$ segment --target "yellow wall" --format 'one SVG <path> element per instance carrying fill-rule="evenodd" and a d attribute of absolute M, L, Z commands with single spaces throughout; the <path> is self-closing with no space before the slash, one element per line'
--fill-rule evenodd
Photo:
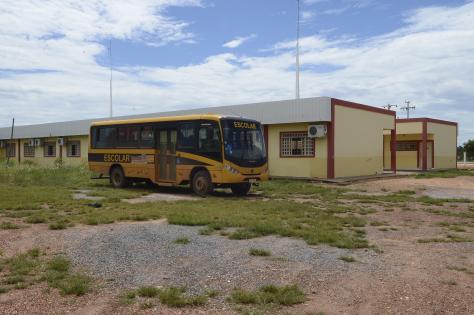
<path fill-rule="evenodd" d="M 16 148 L 15 157 L 9 159 L 17 164 L 19 159 L 18 154 L 20 154 L 20 162 L 30 161 L 37 165 L 44 166 L 54 166 L 56 161 L 60 156 L 60 147 L 57 143 L 57 137 L 50 138 L 41 138 L 41 145 L 36 147 L 35 148 L 35 157 L 24 157 L 24 144 L 28 143 L 28 139 L 14 140 L 16 144 Z M 72 136 L 70 137 L 65 137 L 65 144 L 62 148 L 62 161 L 63 165 L 78 165 L 83 164 L 87 162 L 88 144 L 88 136 Z M 80 157 L 67 157 L 67 141 L 81 141 L 81 148 Z M 44 157 L 44 142 L 54 142 L 56 145 L 56 157 Z M 6 155 L 5 149 L 0 149 L 0 155 L 3 159 Z M 18 152 L 18 142 L 16 141 L 20 141 L 20 152 Z"/>
<path fill-rule="evenodd" d="M 315 157 L 292 157 L 280 158 L 280 132 L 303 131 L 307 131 L 308 123 L 301 123 L 299 124 L 288 124 L 272 125 L 268 126 L 268 155 L 270 176 L 298 177 L 305 178 L 317 177 L 322 178 L 327 178 L 327 137 L 323 138 L 316 138 L 315 147 Z"/>
<path fill-rule="evenodd" d="M 451 168 L 456 168 L 456 156 L 457 134 L 456 126 L 430 122 L 427 122 L 427 139 L 434 141 L 434 169 Z M 423 122 L 399 123 L 397 125 L 397 141 L 420 140 L 422 139 L 422 130 Z M 409 151 L 411 152 L 397 152 L 397 169 L 403 169 L 412 170 L 421 168 L 421 162 L 418 168 L 417 159 L 417 152 Z M 390 162 L 390 158 L 386 154 L 385 161 L 385 165 Z M 431 165 L 431 156 L 428 156 L 428 169 Z"/>
<path fill-rule="evenodd" d="M 421 134 L 422 132 L 422 122 L 414 122 L 400 123 L 401 122 L 397 123 L 397 137 L 398 135 L 407 134 Z"/>
<path fill-rule="evenodd" d="M 434 162 L 434 168 L 438 169 L 449 168 L 456 168 L 456 157 L 457 135 L 457 130 L 456 126 L 436 123 L 428 122 L 427 127 L 428 134 L 432 134 L 434 141 L 434 153 L 435 157 Z"/>
<path fill-rule="evenodd" d="M 417 161 L 418 155 L 417 151 L 397 151 L 397 169 L 406 170 L 414 170 L 418 169 L 418 163 Z M 422 138 L 421 134 L 398 134 L 398 129 L 401 124 L 397 124 L 397 141 L 402 141 L 421 140 Z M 420 123 L 414 123 L 417 124 L 422 124 Z M 414 124 L 413 122 L 409 124 Z"/>
<path fill-rule="evenodd" d="M 335 105 L 335 149 L 334 153 L 335 163 L 335 177 L 344 177 L 370 175 L 383 173 L 383 137 L 384 129 L 393 129 L 395 126 L 395 118 L 394 116 L 358 109 Z"/>

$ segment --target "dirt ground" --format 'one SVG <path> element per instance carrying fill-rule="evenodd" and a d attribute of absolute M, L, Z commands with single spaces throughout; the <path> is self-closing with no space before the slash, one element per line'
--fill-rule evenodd
<path fill-rule="evenodd" d="M 326 314 L 474 314 L 474 242 L 437 242 L 419 243 L 420 239 L 436 238 L 450 233 L 449 224 L 463 227 L 462 237 L 474 239 L 474 218 L 447 216 L 411 209 L 394 208 L 391 212 L 382 210 L 365 215 L 368 222 L 384 222 L 365 226 L 368 241 L 378 249 L 344 250 L 326 246 L 309 246 L 304 241 L 271 236 L 248 240 L 233 241 L 219 235 L 208 236 L 199 235 L 197 227 L 177 227 L 168 225 L 165 221 L 114 224 L 98 226 L 80 226 L 58 231 L 48 230 L 47 225 L 34 225 L 28 228 L 15 230 L 0 230 L 0 247 L 6 257 L 37 247 L 48 253 L 64 253 L 75 261 L 75 268 L 89 272 L 98 280 L 94 292 L 81 297 L 62 296 L 55 290 L 48 290 L 45 284 L 38 284 L 23 290 L 15 290 L 0 295 L 0 314 L 239 314 L 233 306 L 225 302 L 225 296 L 235 287 L 253 288 L 267 281 L 283 284 L 298 283 L 307 294 L 307 302 L 295 306 L 272 310 L 270 314 L 315 314 L 319 312 Z M 165 307 L 159 303 L 148 309 L 142 309 L 138 303 L 131 305 L 120 305 L 118 297 L 127 285 L 129 273 L 145 282 L 159 286 L 189 278 L 193 269 L 201 272 L 192 273 L 192 281 L 199 284 L 206 283 L 219 291 L 219 295 L 204 306 L 176 309 Z M 382 194 L 412 189 L 416 194 L 442 198 L 474 198 L 474 177 L 418 179 L 409 178 L 387 179 L 354 184 L 348 187 L 369 194 Z M 111 271 L 103 257 L 113 254 L 117 241 L 121 247 L 117 255 L 133 261 L 123 273 Z M 185 249 L 168 247 L 170 232 L 188 235 L 192 243 Z M 246 250 L 253 246 L 270 247 L 275 257 L 246 257 Z M 466 205 L 446 204 L 446 208 L 452 211 L 465 210 Z M 350 255 L 356 258 L 356 262 L 346 263 L 337 258 L 342 255 Z M 160 255 L 168 257 L 169 263 L 152 264 L 161 259 Z M 125 234 L 138 243 L 121 242 Z M 235 271 L 232 262 L 238 263 L 241 269 Z M 219 279 L 208 280 L 214 273 L 219 275 Z M 135 288 L 137 283 L 130 283 L 129 288 Z M 213 254 L 202 255 L 202 251 Z"/>

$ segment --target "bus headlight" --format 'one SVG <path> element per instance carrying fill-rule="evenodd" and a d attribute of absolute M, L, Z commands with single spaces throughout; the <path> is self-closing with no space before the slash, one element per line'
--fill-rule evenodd
<path fill-rule="evenodd" d="M 239 174 L 239 171 L 235 169 L 229 165 L 228 164 L 224 164 L 224 169 L 225 169 L 233 174 L 235 174 L 235 175 Z"/>

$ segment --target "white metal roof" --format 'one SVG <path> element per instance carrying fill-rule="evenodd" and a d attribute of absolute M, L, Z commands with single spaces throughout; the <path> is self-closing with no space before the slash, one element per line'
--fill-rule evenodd
<path fill-rule="evenodd" d="M 300 122 L 327 122 L 331 121 L 331 97 L 316 97 L 311 98 L 276 101 L 238 105 L 200 108 L 195 109 L 163 112 L 128 116 L 113 117 L 112 120 L 138 118 L 159 117 L 194 114 L 216 114 L 242 117 L 256 120 L 266 124 L 278 124 Z M 110 118 L 101 118 L 99 119 L 93 119 L 30 125 L 20 126 L 15 126 L 13 139 L 21 139 L 51 137 L 83 135 L 88 135 L 90 124 L 95 121 L 110 120 Z M 11 131 L 10 127 L 0 128 L 0 139 L 9 139 Z"/>

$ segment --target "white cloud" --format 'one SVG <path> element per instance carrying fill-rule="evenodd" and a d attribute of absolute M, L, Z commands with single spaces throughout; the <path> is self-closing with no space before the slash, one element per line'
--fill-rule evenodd
<path fill-rule="evenodd" d="M 238 37 L 234 39 L 223 44 L 223 47 L 232 49 L 240 46 L 249 40 L 250 40 L 256 37 L 256 34 L 251 34 L 251 35 L 243 37 Z"/>
<path fill-rule="evenodd" d="M 327 95 L 378 106 L 393 103 L 400 103 L 409 98 L 417 107 L 414 115 L 460 121 L 460 142 L 474 136 L 474 110 L 472 106 L 474 74 L 474 40 L 474 3 L 470 2 L 458 7 L 431 7 L 407 13 L 404 27 L 389 33 L 364 40 L 343 37 L 330 40 L 322 36 L 311 36 L 302 39 L 302 70 L 301 87 L 303 97 Z M 94 18 L 81 16 L 93 25 L 64 26 L 59 20 L 58 27 L 48 26 L 55 15 L 49 12 L 42 19 L 35 14 L 34 21 L 21 26 L 22 19 L 5 21 L 4 5 L 0 9 L 0 41 L 0 69 L 14 69 L 22 72 L 0 72 L 0 125 L 8 126 L 14 114 L 20 124 L 106 116 L 108 111 L 108 71 L 94 60 L 105 48 L 90 38 L 112 35 L 103 28 L 112 19 L 102 17 L 115 15 L 120 20 L 120 14 L 105 13 Z M 115 113 L 119 115 L 289 98 L 294 97 L 294 41 L 277 43 L 265 54 L 259 51 L 259 57 L 228 53 L 211 56 L 199 63 L 178 67 L 124 67 L 114 72 L 114 99 Z M 149 10 L 140 11 L 145 15 L 144 19 L 127 17 L 129 27 L 113 26 L 113 36 L 141 40 L 156 36 L 156 42 L 176 40 L 186 38 L 186 23 L 170 19 L 162 15 L 164 0 L 149 17 Z M 165 23 L 167 32 L 157 34 L 153 31 L 155 23 Z M 65 37 L 53 36 L 57 30 L 64 30 Z M 177 4 L 200 5 L 187 1 L 173 1 Z M 16 11 L 8 16 L 19 16 Z M 158 20 L 152 20 L 158 14 Z M 47 71 L 30 71 L 34 69 Z"/>

